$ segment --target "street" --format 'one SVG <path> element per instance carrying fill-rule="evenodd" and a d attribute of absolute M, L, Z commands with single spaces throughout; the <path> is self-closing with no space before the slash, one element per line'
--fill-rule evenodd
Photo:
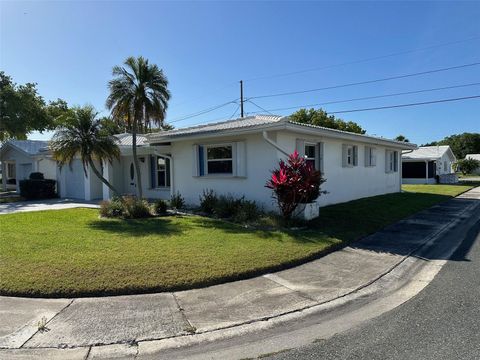
<path fill-rule="evenodd" d="M 480 359 L 480 220 L 468 233 L 465 239 L 450 260 L 430 284 L 416 296 L 397 308 L 346 332 L 334 336 L 327 340 L 319 340 L 307 346 L 268 357 L 272 360 L 304 359 Z"/>

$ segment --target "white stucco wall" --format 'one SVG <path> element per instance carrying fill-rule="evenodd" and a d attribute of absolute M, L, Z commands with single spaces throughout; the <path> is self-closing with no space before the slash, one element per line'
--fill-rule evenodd
<path fill-rule="evenodd" d="M 277 151 L 270 145 L 265 142 L 260 134 L 255 134 L 238 137 L 225 137 L 212 140 L 192 141 L 185 141 L 172 143 L 172 153 L 174 165 L 174 179 L 175 191 L 179 191 L 188 204 L 198 204 L 200 196 L 204 189 L 213 189 L 219 194 L 231 194 L 237 196 L 241 196 L 245 195 L 248 199 L 254 200 L 267 209 L 272 208 L 271 191 L 263 186 L 270 177 L 270 170 L 276 166 L 278 161 Z M 246 145 L 246 154 L 245 158 L 246 162 L 246 177 L 237 177 L 217 175 L 210 175 L 198 177 L 193 176 L 194 161 L 193 148 L 193 144 L 200 144 L 204 145 L 230 142 L 233 141 L 244 141 Z"/>
<path fill-rule="evenodd" d="M 279 134 L 277 142 L 284 148 L 293 151 L 296 145 L 296 140 L 299 138 L 311 143 L 324 142 L 324 169 L 323 176 L 327 181 L 323 184 L 322 189 L 328 191 L 328 194 L 321 195 L 318 201 L 321 206 L 349 201 L 360 198 L 401 191 L 401 182 L 400 171 L 391 173 L 385 173 L 385 153 L 386 147 L 382 146 L 365 143 L 346 141 L 330 138 L 321 138 L 311 137 L 299 134 L 285 132 Z M 354 145 L 358 146 L 358 165 L 353 167 L 342 167 L 342 144 Z M 369 167 L 365 167 L 365 146 L 371 146 L 375 148 L 376 156 L 376 166 Z M 398 159 L 398 169 L 401 167 L 400 159 Z"/>
<path fill-rule="evenodd" d="M 266 209 L 274 209 L 274 204 L 271 197 L 271 190 L 264 187 L 271 174 L 270 170 L 278 166 L 278 161 L 285 156 L 264 140 L 261 134 L 230 138 L 226 137 L 207 140 L 172 142 L 172 151 L 174 166 L 175 191 L 179 190 L 188 204 L 198 204 L 200 195 L 204 189 L 213 189 L 219 194 L 232 194 L 254 200 Z M 320 197 L 319 202 L 321 206 L 348 201 L 359 198 L 401 191 L 400 171 L 389 174 L 385 172 L 385 147 L 377 145 L 349 142 L 328 138 L 310 138 L 303 135 L 286 132 L 269 133 L 269 137 L 281 147 L 290 153 L 295 150 L 297 137 L 308 141 L 324 143 L 324 175 L 327 181 L 322 188 L 330 193 Z M 246 177 L 218 176 L 193 176 L 194 159 L 193 145 L 198 144 L 205 145 L 223 143 L 232 141 L 244 141 L 246 146 Z M 342 168 L 342 145 L 345 143 L 358 146 L 358 166 L 350 168 Z M 364 150 L 364 145 L 376 147 L 376 167 L 365 167 Z M 398 158 L 398 169 L 402 164 Z"/>
<path fill-rule="evenodd" d="M 38 171 L 44 174 L 44 178 L 47 179 L 56 179 L 56 170 L 57 166 L 56 161 L 50 158 L 49 158 L 43 157 L 45 158 L 42 158 L 37 161 L 38 167 Z"/>

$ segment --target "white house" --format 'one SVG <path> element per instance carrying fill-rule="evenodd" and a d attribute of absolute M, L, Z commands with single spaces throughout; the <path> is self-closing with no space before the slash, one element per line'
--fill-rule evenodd
<path fill-rule="evenodd" d="M 464 157 L 467 159 L 472 159 L 480 161 L 480 154 L 468 154 Z M 480 175 L 480 167 L 473 171 L 473 175 L 474 174 Z"/>
<path fill-rule="evenodd" d="M 402 153 L 402 181 L 406 184 L 433 184 L 437 182 L 437 178 L 440 183 L 453 183 L 458 181 L 453 169 L 453 164 L 457 161 L 449 145 L 443 146 L 424 146 L 412 151 Z"/>
<path fill-rule="evenodd" d="M 2 168 L 2 190 L 19 190 L 17 185 L 20 180 L 28 179 L 31 172 L 42 172 L 47 179 L 56 179 L 56 163 L 51 157 L 48 152 L 48 142 L 44 141 L 26 140 L 8 140 L 0 147 L 0 160 Z"/>
<path fill-rule="evenodd" d="M 219 194 L 232 194 L 254 200 L 266 209 L 275 209 L 271 196 L 271 190 L 264 186 L 271 175 L 271 170 L 277 167 L 280 159 L 284 159 L 296 149 L 319 169 L 327 180 L 323 187 L 329 193 L 320 197 L 318 201 L 320 206 L 348 201 L 365 197 L 401 191 L 401 180 L 400 155 L 403 150 L 415 150 L 417 145 L 383 138 L 357 134 L 293 122 L 288 117 L 270 116 L 252 116 L 233 120 L 151 134 L 147 136 L 150 146 L 155 150 L 150 163 L 150 184 L 146 194 L 167 195 L 154 190 L 168 189 L 170 193 L 180 192 L 188 204 L 197 204 L 204 189 L 212 189 Z"/>
<path fill-rule="evenodd" d="M 322 172 L 327 181 L 321 188 L 329 192 L 318 199 L 319 206 L 349 201 L 355 199 L 401 191 L 401 151 L 416 149 L 416 145 L 382 138 L 297 123 L 286 117 L 258 115 L 215 123 L 138 136 L 138 152 L 140 163 L 144 196 L 151 199 L 169 199 L 172 194 L 179 192 L 189 205 L 197 205 L 204 189 L 212 189 L 218 194 L 231 194 L 253 200 L 268 210 L 275 209 L 271 190 L 264 186 L 271 175 L 271 170 L 278 167 L 278 162 L 296 150 Z M 111 198 L 112 193 L 88 168 L 86 175 L 80 159 L 75 159 L 70 166 L 57 167 L 54 176 L 57 180 L 58 192 L 61 197 L 90 200 Z M 130 134 L 118 134 L 117 137 L 121 152 L 120 160 L 103 164 L 102 170 L 105 177 L 123 194 L 136 194 L 136 184 L 131 146 L 132 138 Z M 49 157 L 49 153 L 44 153 L 43 157 Z"/>

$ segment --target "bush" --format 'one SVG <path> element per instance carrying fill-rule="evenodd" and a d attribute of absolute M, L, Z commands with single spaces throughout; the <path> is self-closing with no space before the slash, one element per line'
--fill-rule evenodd
<path fill-rule="evenodd" d="M 26 179 L 19 182 L 21 196 L 29 200 L 34 199 L 48 199 L 57 197 L 56 190 L 56 181 L 49 179 Z"/>
<path fill-rule="evenodd" d="M 40 172 L 32 172 L 29 176 L 30 179 L 33 180 L 43 180 L 44 178 L 44 174 Z"/>
<path fill-rule="evenodd" d="M 250 221 L 256 220 L 260 214 L 258 207 L 254 201 L 244 200 L 242 199 L 234 214 L 233 219 L 234 222 L 243 223 Z"/>
<path fill-rule="evenodd" d="M 455 163 L 455 167 L 457 171 L 460 170 L 464 176 L 465 175 L 471 173 L 472 173 L 478 168 L 480 168 L 480 161 L 475 159 L 469 159 L 463 159 L 459 160 Z"/>
<path fill-rule="evenodd" d="M 326 181 L 321 177 L 321 173 L 308 164 L 304 158 L 300 157 L 296 150 L 294 153 L 289 156 L 285 163 L 282 159 L 279 164 L 279 168 L 272 171 L 271 179 L 267 182 L 265 186 L 273 190 L 273 196 L 277 202 L 281 212 L 285 219 L 289 219 L 297 207 L 301 203 L 306 203 L 314 201 L 321 194 L 326 192 L 320 190 L 320 185 Z"/>
<path fill-rule="evenodd" d="M 131 196 L 125 196 L 123 199 L 123 216 L 126 218 L 134 219 L 152 217 L 151 210 L 149 204 L 146 200 L 142 199 L 138 199 L 137 197 Z"/>
<path fill-rule="evenodd" d="M 200 197 L 200 207 L 201 211 L 207 214 L 213 214 L 216 206 L 218 202 L 218 198 L 214 190 L 205 189 Z"/>
<path fill-rule="evenodd" d="M 162 200 L 158 200 L 154 202 L 153 207 L 154 210 L 157 215 L 164 215 L 167 213 L 167 209 L 168 207 L 166 201 Z"/>
<path fill-rule="evenodd" d="M 132 196 L 126 196 L 121 199 L 119 198 L 114 198 L 109 201 L 102 201 L 100 205 L 100 215 L 104 217 L 113 218 L 130 218 L 128 219 L 144 218 L 152 216 L 150 207 L 147 201 L 142 199 L 137 198 Z"/>
<path fill-rule="evenodd" d="M 102 201 L 100 204 L 100 215 L 103 217 L 114 218 L 123 217 L 124 213 L 124 206 L 119 198 L 115 198 L 109 201 Z"/>
<path fill-rule="evenodd" d="M 247 200 L 243 197 L 237 198 L 231 195 L 221 195 L 218 199 L 216 203 L 213 211 L 214 215 L 220 218 L 227 218 L 232 220 L 235 222 L 243 223 L 249 221 L 255 220 L 260 212 L 255 202 Z"/>
<path fill-rule="evenodd" d="M 184 199 L 178 191 L 177 193 L 172 195 L 171 198 L 170 204 L 173 209 L 178 210 L 183 209 L 185 206 L 185 201 Z"/>

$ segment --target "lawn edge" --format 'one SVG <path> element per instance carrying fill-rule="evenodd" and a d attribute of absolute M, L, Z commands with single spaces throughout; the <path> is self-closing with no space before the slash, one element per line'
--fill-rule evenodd
<path fill-rule="evenodd" d="M 406 219 L 420 212 L 448 201 L 457 197 L 476 187 L 472 185 L 470 188 L 454 196 L 452 196 L 429 207 L 422 209 L 389 223 L 374 231 L 360 236 L 354 239 L 341 241 L 340 243 L 333 244 L 319 251 L 313 253 L 307 256 L 286 262 L 262 268 L 230 275 L 182 285 L 164 287 L 160 286 L 143 288 L 128 288 L 105 291 L 87 291 L 64 293 L 66 292 L 51 293 L 47 294 L 43 293 L 33 293 L 18 291 L 6 291 L 0 288 L 0 296 L 34 298 L 56 299 L 63 298 L 109 297 L 116 296 L 136 295 L 164 293 L 191 290 L 205 288 L 211 286 L 225 284 L 237 281 L 246 280 L 274 272 L 290 269 L 321 258 L 336 251 L 343 249 L 352 243 L 363 239 L 377 232 L 381 231 L 387 227 L 399 221 Z M 237 224 L 226 222 L 231 225 L 237 225 Z M 223 221 L 221 219 L 216 220 Z"/>

